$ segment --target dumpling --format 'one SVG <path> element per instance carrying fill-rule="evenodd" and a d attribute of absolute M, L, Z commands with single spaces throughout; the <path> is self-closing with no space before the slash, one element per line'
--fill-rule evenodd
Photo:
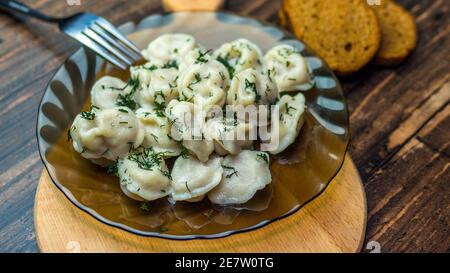
<path fill-rule="evenodd" d="M 239 105 L 246 106 L 256 104 L 266 104 L 264 105 L 272 104 L 278 97 L 278 90 L 275 83 L 267 73 L 262 73 L 258 70 L 251 68 L 239 72 L 232 80 L 230 88 L 227 94 L 227 104 L 232 105 Z"/>
<path fill-rule="evenodd" d="M 267 153 L 258 151 L 243 150 L 237 155 L 229 155 L 225 157 L 222 163 L 222 166 L 224 170 L 221 182 L 218 186 L 213 189 L 208 193 L 208 197 L 211 202 L 215 204 L 223 205 L 240 204 L 245 203 L 251 199 L 257 191 L 262 189 L 272 181 L 269 165 L 269 156 Z"/>
<path fill-rule="evenodd" d="M 280 100 L 276 103 L 279 107 L 279 115 L 278 130 L 277 130 L 273 119 L 272 122 L 270 132 L 270 137 L 271 143 L 276 143 L 273 138 L 278 138 L 278 146 L 268 151 L 272 154 L 277 154 L 285 150 L 290 144 L 294 143 L 300 130 L 303 125 L 304 120 L 303 118 L 303 114 L 305 110 L 305 98 L 302 93 L 298 93 L 298 94 L 294 96 L 286 95 L 282 96 Z"/>
<path fill-rule="evenodd" d="M 149 108 L 156 106 L 164 107 L 171 100 L 177 98 L 178 94 L 177 82 L 178 72 L 176 68 L 167 68 L 145 67 L 140 67 L 131 68 L 131 77 L 139 79 L 140 87 L 136 95 L 136 100 L 142 107 Z"/>
<path fill-rule="evenodd" d="M 295 48 L 289 45 L 279 45 L 274 47 L 266 53 L 264 60 L 267 67 L 272 73 L 280 92 L 288 91 L 309 90 L 313 85 L 310 68 L 305 58 L 302 57 L 295 49 Z"/>
<path fill-rule="evenodd" d="M 142 145 L 146 148 L 152 147 L 156 153 L 162 153 L 164 158 L 176 156 L 181 153 L 181 145 L 170 137 L 170 132 L 171 126 L 167 118 L 165 117 L 164 112 L 153 108 L 139 108 L 136 112 L 136 116 L 140 121 L 143 126 L 144 132 L 144 139 Z"/>
<path fill-rule="evenodd" d="M 204 135 L 205 119 L 204 112 L 200 110 L 195 110 L 194 104 L 189 102 L 174 100 L 172 100 L 166 108 L 166 115 L 172 124 L 170 136 L 178 141 L 181 141 L 183 146 L 189 151 L 193 153 L 200 161 L 205 162 L 208 160 L 209 156 L 214 150 L 214 144 L 212 140 L 205 139 Z"/>
<path fill-rule="evenodd" d="M 146 49 L 142 51 L 142 56 L 148 60 L 152 63 L 156 65 L 161 66 L 169 62 L 177 61 L 177 62 L 191 50 L 197 46 L 195 38 L 190 35 L 186 34 L 176 33 L 170 34 L 164 34 L 160 36 L 151 42 Z"/>
<path fill-rule="evenodd" d="M 124 158 L 118 160 L 117 167 L 118 173 L 120 180 L 120 186 L 123 192 L 128 196 L 136 200 L 143 201 L 143 200 L 150 201 L 169 195 L 171 181 L 170 180 L 170 174 L 161 153 L 157 153 L 151 149 L 140 149 L 133 150 Z"/>
<path fill-rule="evenodd" d="M 223 106 L 225 102 L 226 90 L 229 86 L 229 78 L 227 69 L 219 62 L 213 59 L 209 55 L 204 55 L 201 62 L 197 62 L 195 61 L 180 73 L 178 80 L 179 96 L 180 100 L 196 103 L 201 106 L 204 110 L 208 111 L 213 106 Z"/>
<path fill-rule="evenodd" d="M 220 118 L 210 119 L 206 125 L 205 134 L 208 139 L 213 139 L 214 141 L 215 152 L 220 155 L 233 154 L 237 154 L 244 148 L 251 148 L 256 137 L 256 128 L 252 124 L 243 122 L 236 118 L 226 117 Z"/>
<path fill-rule="evenodd" d="M 241 38 L 229 43 L 225 43 L 218 49 L 214 52 L 213 56 L 227 67 L 230 73 L 230 78 L 233 78 L 233 76 L 242 71 L 249 68 L 253 68 L 258 69 L 262 68 L 262 53 L 258 46 L 246 39 Z"/>
<path fill-rule="evenodd" d="M 84 157 L 90 159 L 104 158 L 113 161 L 126 155 L 130 148 L 135 148 L 141 145 L 144 138 L 144 131 L 140 122 L 131 109 L 124 107 L 117 107 L 109 109 L 102 109 L 92 106 L 90 111 L 82 112 L 76 117 L 71 127 L 70 134 L 73 140 L 73 148 Z"/>
<path fill-rule="evenodd" d="M 222 158 L 218 157 L 212 158 L 206 162 L 202 162 L 193 157 L 180 157 L 175 162 L 171 173 L 172 181 L 171 199 L 175 201 L 180 201 L 184 200 L 189 201 L 200 201 L 204 195 L 219 184 L 222 178 L 223 170 L 221 164 Z"/>
<path fill-rule="evenodd" d="M 125 100 L 133 100 L 133 92 L 134 90 L 132 85 L 128 84 L 117 78 L 109 76 L 104 76 L 97 81 L 94 85 L 91 90 L 91 103 L 96 106 L 103 109 L 112 108 L 119 106 L 130 106 L 128 105 L 121 105 L 121 103 L 125 103 Z"/>
<path fill-rule="evenodd" d="M 211 60 L 211 58 L 210 51 L 202 47 L 198 47 L 191 50 L 184 56 L 180 59 L 180 62 L 178 66 L 179 70 L 180 71 L 184 71 L 186 68 L 195 63 L 197 64 L 206 62 L 207 61 Z"/>

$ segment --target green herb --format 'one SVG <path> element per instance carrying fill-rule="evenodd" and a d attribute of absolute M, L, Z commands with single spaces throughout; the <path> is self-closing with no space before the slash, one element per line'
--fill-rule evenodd
<path fill-rule="evenodd" d="M 294 107 L 288 105 L 290 104 L 286 103 L 285 105 L 286 109 L 286 114 L 292 116 L 292 113 L 291 115 L 290 110 L 295 110 L 293 111 L 298 110 Z"/>
<path fill-rule="evenodd" d="M 165 102 L 162 102 L 160 103 L 156 101 L 154 102 L 155 106 L 154 109 L 157 116 L 160 117 L 165 117 L 165 109 L 166 107 Z"/>
<path fill-rule="evenodd" d="M 193 90 L 191 86 L 200 82 L 201 82 L 202 79 L 200 74 L 199 73 L 195 73 L 194 76 L 195 77 L 195 81 L 193 81 L 188 85 L 188 89 L 192 90 L 191 91 Z"/>
<path fill-rule="evenodd" d="M 91 105 L 89 111 L 85 111 L 80 113 L 81 117 L 87 120 L 94 120 L 95 118 L 95 110 L 100 109 L 97 106 L 93 105 Z"/>
<path fill-rule="evenodd" d="M 224 165 L 222 165 L 223 168 L 227 170 L 229 170 L 233 171 L 225 176 L 226 178 L 230 178 L 234 175 L 238 176 L 238 171 L 233 167 L 228 166 Z"/>
<path fill-rule="evenodd" d="M 119 94 L 118 97 L 116 104 L 118 106 L 122 106 L 127 107 L 133 110 L 135 110 L 137 106 L 137 104 L 134 100 L 134 95 L 138 88 L 139 88 L 140 82 L 138 78 L 130 78 L 130 79 L 126 85 L 120 90 L 124 91 L 126 87 L 130 86 L 132 90 L 128 93 L 124 95 L 125 94 Z"/>
<path fill-rule="evenodd" d="M 165 153 L 157 153 L 153 151 L 153 149 L 149 148 L 151 149 L 133 149 L 131 150 L 129 156 L 128 154 L 128 159 L 137 163 L 138 167 L 144 170 L 153 171 L 154 168 L 160 166 L 163 160 L 163 157 Z"/>
<path fill-rule="evenodd" d="M 176 61 L 177 60 L 171 60 L 167 62 L 162 66 L 163 69 L 174 68 L 178 69 L 178 65 Z"/>
<path fill-rule="evenodd" d="M 157 143 L 159 143 L 158 138 L 159 137 L 154 134 L 152 132 L 151 135 Z"/>
<path fill-rule="evenodd" d="M 126 109 L 120 108 L 117 110 L 124 113 L 129 113 Z"/>
<path fill-rule="evenodd" d="M 229 64 L 228 60 L 224 58 L 219 55 L 216 59 L 226 67 L 228 71 L 230 78 L 230 79 L 233 78 L 235 72 L 235 68 Z"/>
<path fill-rule="evenodd" d="M 267 164 L 269 163 L 269 159 L 267 154 L 265 153 L 258 153 L 256 158 L 258 159 L 256 160 L 262 160 L 266 162 Z"/>
<path fill-rule="evenodd" d="M 255 93 L 255 102 L 257 102 L 261 99 L 261 95 L 257 92 L 256 84 L 257 83 L 249 81 L 246 77 L 245 82 L 245 89 Z"/>
<path fill-rule="evenodd" d="M 115 176 L 119 177 L 118 170 L 118 162 L 116 161 L 115 163 L 107 167 L 107 174 L 111 175 L 115 175 Z"/>
<path fill-rule="evenodd" d="M 142 66 L 142 68 L 146 70 L 153 71 L 159 68 L 155 65 L 151 65 L 150 67 Z"/>
<path fill-rule="evenodd" d="M 125 95 L 121 94 L 119 94 L 118 97 L 116 104 L 118 106 L 122 106 L 127 107 L 133 110 L 135 110 L 137 106 L 137 104 L 133 98 L 134 93 L 133 95 L 131 92 Z"/>
<path fill-rule="evenodd" d="M 140 210 L 141 209 L 147 212 L 151 210 L 150 209 L 148 203 L 144 202 L 142 202 L 140 206 Z"/>
<path fill-rule="evenodd" d="M 162 174 L 168 178 L 170 180 L 172 180 L 172 177 L 169 171 L 165 170 L 160 170 Z"/>
<path fill-rule="evenodd" d="M 188 183 L 189 182 L 185 181 L 185 186 L 190 193 L 191 193 L 191 191 L 189 187 L 188 188 Z"/>
<path fill-rule="evenodd" d="M 209 50 L 208 50 L 204 52 L 199 51 L 199 55 L 195 61 L 195 64 L 202 63 L 207 63 L 208 61 L 209 60 L 204 57 L 211 51 Z"/>

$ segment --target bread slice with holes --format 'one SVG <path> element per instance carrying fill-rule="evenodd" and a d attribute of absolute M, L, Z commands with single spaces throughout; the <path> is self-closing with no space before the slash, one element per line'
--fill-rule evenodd
<path fill-rule="evenodd" d="M 376 12 L 381 29 L 382 39 L 380 48 L 375 57 L 374 62 L 380 65 L 396 65 L 403 61 L 411 52 L 415 48 L 417 41 L 417 30 L 414 18 L 411 14 L 398 4 L 391 0 L 381 0 L 381 5 L 372 5 L 371 8 Z"/>
<path fill-rule="evenodd" d="M 319 56 L 325 60 L 332 70 L 341 75 L 347 75 L 355 73 L 371 61 L 380 47 L 381 35 L 380 27 L 375 12 L 367 5 L 365 0 L 283 0 L 283 9 L 285 17 L 285 21 L 296 35 L 296 36 L 308 44 Z"/>

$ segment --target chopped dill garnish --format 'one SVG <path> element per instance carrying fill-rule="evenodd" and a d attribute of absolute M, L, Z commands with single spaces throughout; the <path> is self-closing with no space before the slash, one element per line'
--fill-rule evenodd
<path fill-rule="evenodd" d="M 134 101 L 133 96 L 135 94 L 129 93 L 125 95 L 119 93 L 118 98 L 116 104 L 118 106 L 122 106 L 127 107 L 133 110 L 135 110 L 137 105 L 138 104 Z"/>
<path fill-rule="evenodd" d="M 162 162 L 163 162 L 163 157 L 165 153 L 159 152 L 161 153 L 158 153 L 154 152 L 152 148 L 148 149 L 133 149 L 131 150 L 129 156 L 128 154 L 128 159 L 137 163 L 138 167 L 144 170 L 153 171 L 154 167 L 159 167 Z"/>
<path fill-rule="evenodd" d="M 151 133 L 150 135 L 152 136 L 157 143 L 159 143 L 159 141 L 158 138 L 159 140 L 158 136 L 154 135 L 156 134 Z"/>
<path fill-rule="evenodd" d="M 153 71 L 159 68 L 155 65 L 151 65 L 150 67 L 142 66 L 142 68 L 146 70 Z"/>
<path fill-rule="evenodd" d="M 128 110 L 121 108 L 119 108 L 118 111 L 125 113 L 129 113 Z"/>
<path fill-rule="evenodd" d="M 255 102 L 257 102 L 261 99 L 261 95 L 258 92 L 256 86 L 256 84 L 257 83 L 249 81 L 246 77 L 245 82 L 245 89 L 255 93 Z"/>
<path fill-rule="evenodd" d="M 166 62 L 162 67 L 162 69 L 174 68 L 178 69 L 178 65 L 176 61 L 177 60 L 170 60 Z"/>
<path fill-rule="evenodd" d="M 202 63 L 207 63 L 208 61 L 209 60 L 204 57 L 208 55 L 207 54 L 212 50 L 208 50 L 204 52 L 199 51 L 199 55 L 195 61 L 195 64 Z"/>
<path fill-rule="evenodd" d="M 267 154 L 265 153 L 258 153 L 256 157 L 258 161 L 261 160 L 265 161 L 268 165 L 269 162 L 269 159 Z"/>
<path fill-rule="evenodd" d="M 235 68 L 229 64 L 228 60 L 219 55 L 216 59 L 226 67 L 228 71 L 230 78 L 230 79 L 233 78 L 235 72 Z"/>
<path fill-rule="evenodd" d="M 194 76 L 195 77 L 195 81 L 193 81 L 188 85 L 188 89 L 192 90 L 191 91 L 193 90 L 191 86 L 195 84 L 199 84 L 197 83 L 201 82 L 202 79 L 200 74 L 199 73 L 195 73 Z"/>
<path fill-rule="evenodd" d="M 226 170 L 228 170 L 232 172 L 230 173 L 225 176 L 226 178 L 230 178 L 234 175 L 238 176 L 238 171 L 233 167 L 228 166 L 224 165 L 221 166 Z"/>
<path fill-rule="evenodd" d="M 293 111 L 298 110 L 294 107 L 288 105 L 290 104 L 286 103 L 285 105 L 286 109 L 285 113 L 290 116 L 291 116 L 293 115 L 289 112 L 292 110 L 295 110 Z"/>
<path fill-rule="evenodd" d="M 188 186 L 188 181 L 185 181 L 185 186 L 189 192 L 191 192 L 190 188 Z"/>
<path fill-rule="evenodd" d="M 84 111 L 80 113 L 81 117 L 87 120 L 94 120 L 95 118 L 95 110 L 100 109 L 97 106 L 93 105 L 91 105 L 89 111 Z"/>
<path fill-rule="evenodd" d="M 115 175 L 115 176 L 119 177 L 118 170 L 118 164 L 117 166 L 118 162 L 116 160 L 113 164 L 107 167 L 107 174 L 111 175 Z"/>
<path fill-rule="evenodd" d="M 150 209 L 148 203 L 144 202 L 142 202 L 140 206 L 140 210 L 141 209 L 147 212 L 151 210 Z"/>

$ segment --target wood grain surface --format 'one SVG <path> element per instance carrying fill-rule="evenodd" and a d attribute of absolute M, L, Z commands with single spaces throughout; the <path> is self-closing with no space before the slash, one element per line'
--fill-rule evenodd
<path fill-rule="evenodd" d="M 292 215 L 263 227 L 255 230 L 212 240 L 172 240 L 153 238 L 144 238 L 101 223 L 72 205 L 68 199 L 55 186 L 46 171 L 42 173 L 36 195 L 34 215 L 36 238 L 40 251 L 45 253 L 52 252 L 227 252 L 237 253 L 242 252 L 313 252 L 352 253 L 361 250 L 363 244 L 366 225 L 366 200 L 363 186 L 356 168 L 348 154 L 340 172 L 321 195 Z"/>
<path fill-rule="evenodd" d="M 382 68 L 371 65 L 352 77 L 341 79 L 350 109 L 351 142 L 349 152 L 359 169 L 366 191 L 368 206 L 368 218 L 366 242 L 377 241 L 381 246 L 381 252 L 450 252 L 450 146 L 450 108 L 449 103 L 450 63 L 450 14 L 447 0 L 426 1 L 414 0 L 397 0 L 415 16 L 419 33 L 418 47 L 403 64 L 393 68 Z M 43 166 L 39 158 L 35 136 L 35 124 L 38 104 L 46 84 L 56 69 L 78 45 L 57 31 L 56 27 L 28 19 L 19 19 L 0 13 L 0 225 L 0 252 L 37 252 L 33 224 L 33 205 L 36 188 Z M 66 15 L 85 10 L 99 14 L 115 24 L 138 20 L 152 13 L 162 12 L 161 1 L 140 0 L 106 1 L 80 0 L 80 6 L 69 6 L 66 1 L 36 0 L 22 0 L 31 6 L 54 15 Z M 228 0 L 223 9 L 276 23 L 280 2 L 272 0 Z"/>

